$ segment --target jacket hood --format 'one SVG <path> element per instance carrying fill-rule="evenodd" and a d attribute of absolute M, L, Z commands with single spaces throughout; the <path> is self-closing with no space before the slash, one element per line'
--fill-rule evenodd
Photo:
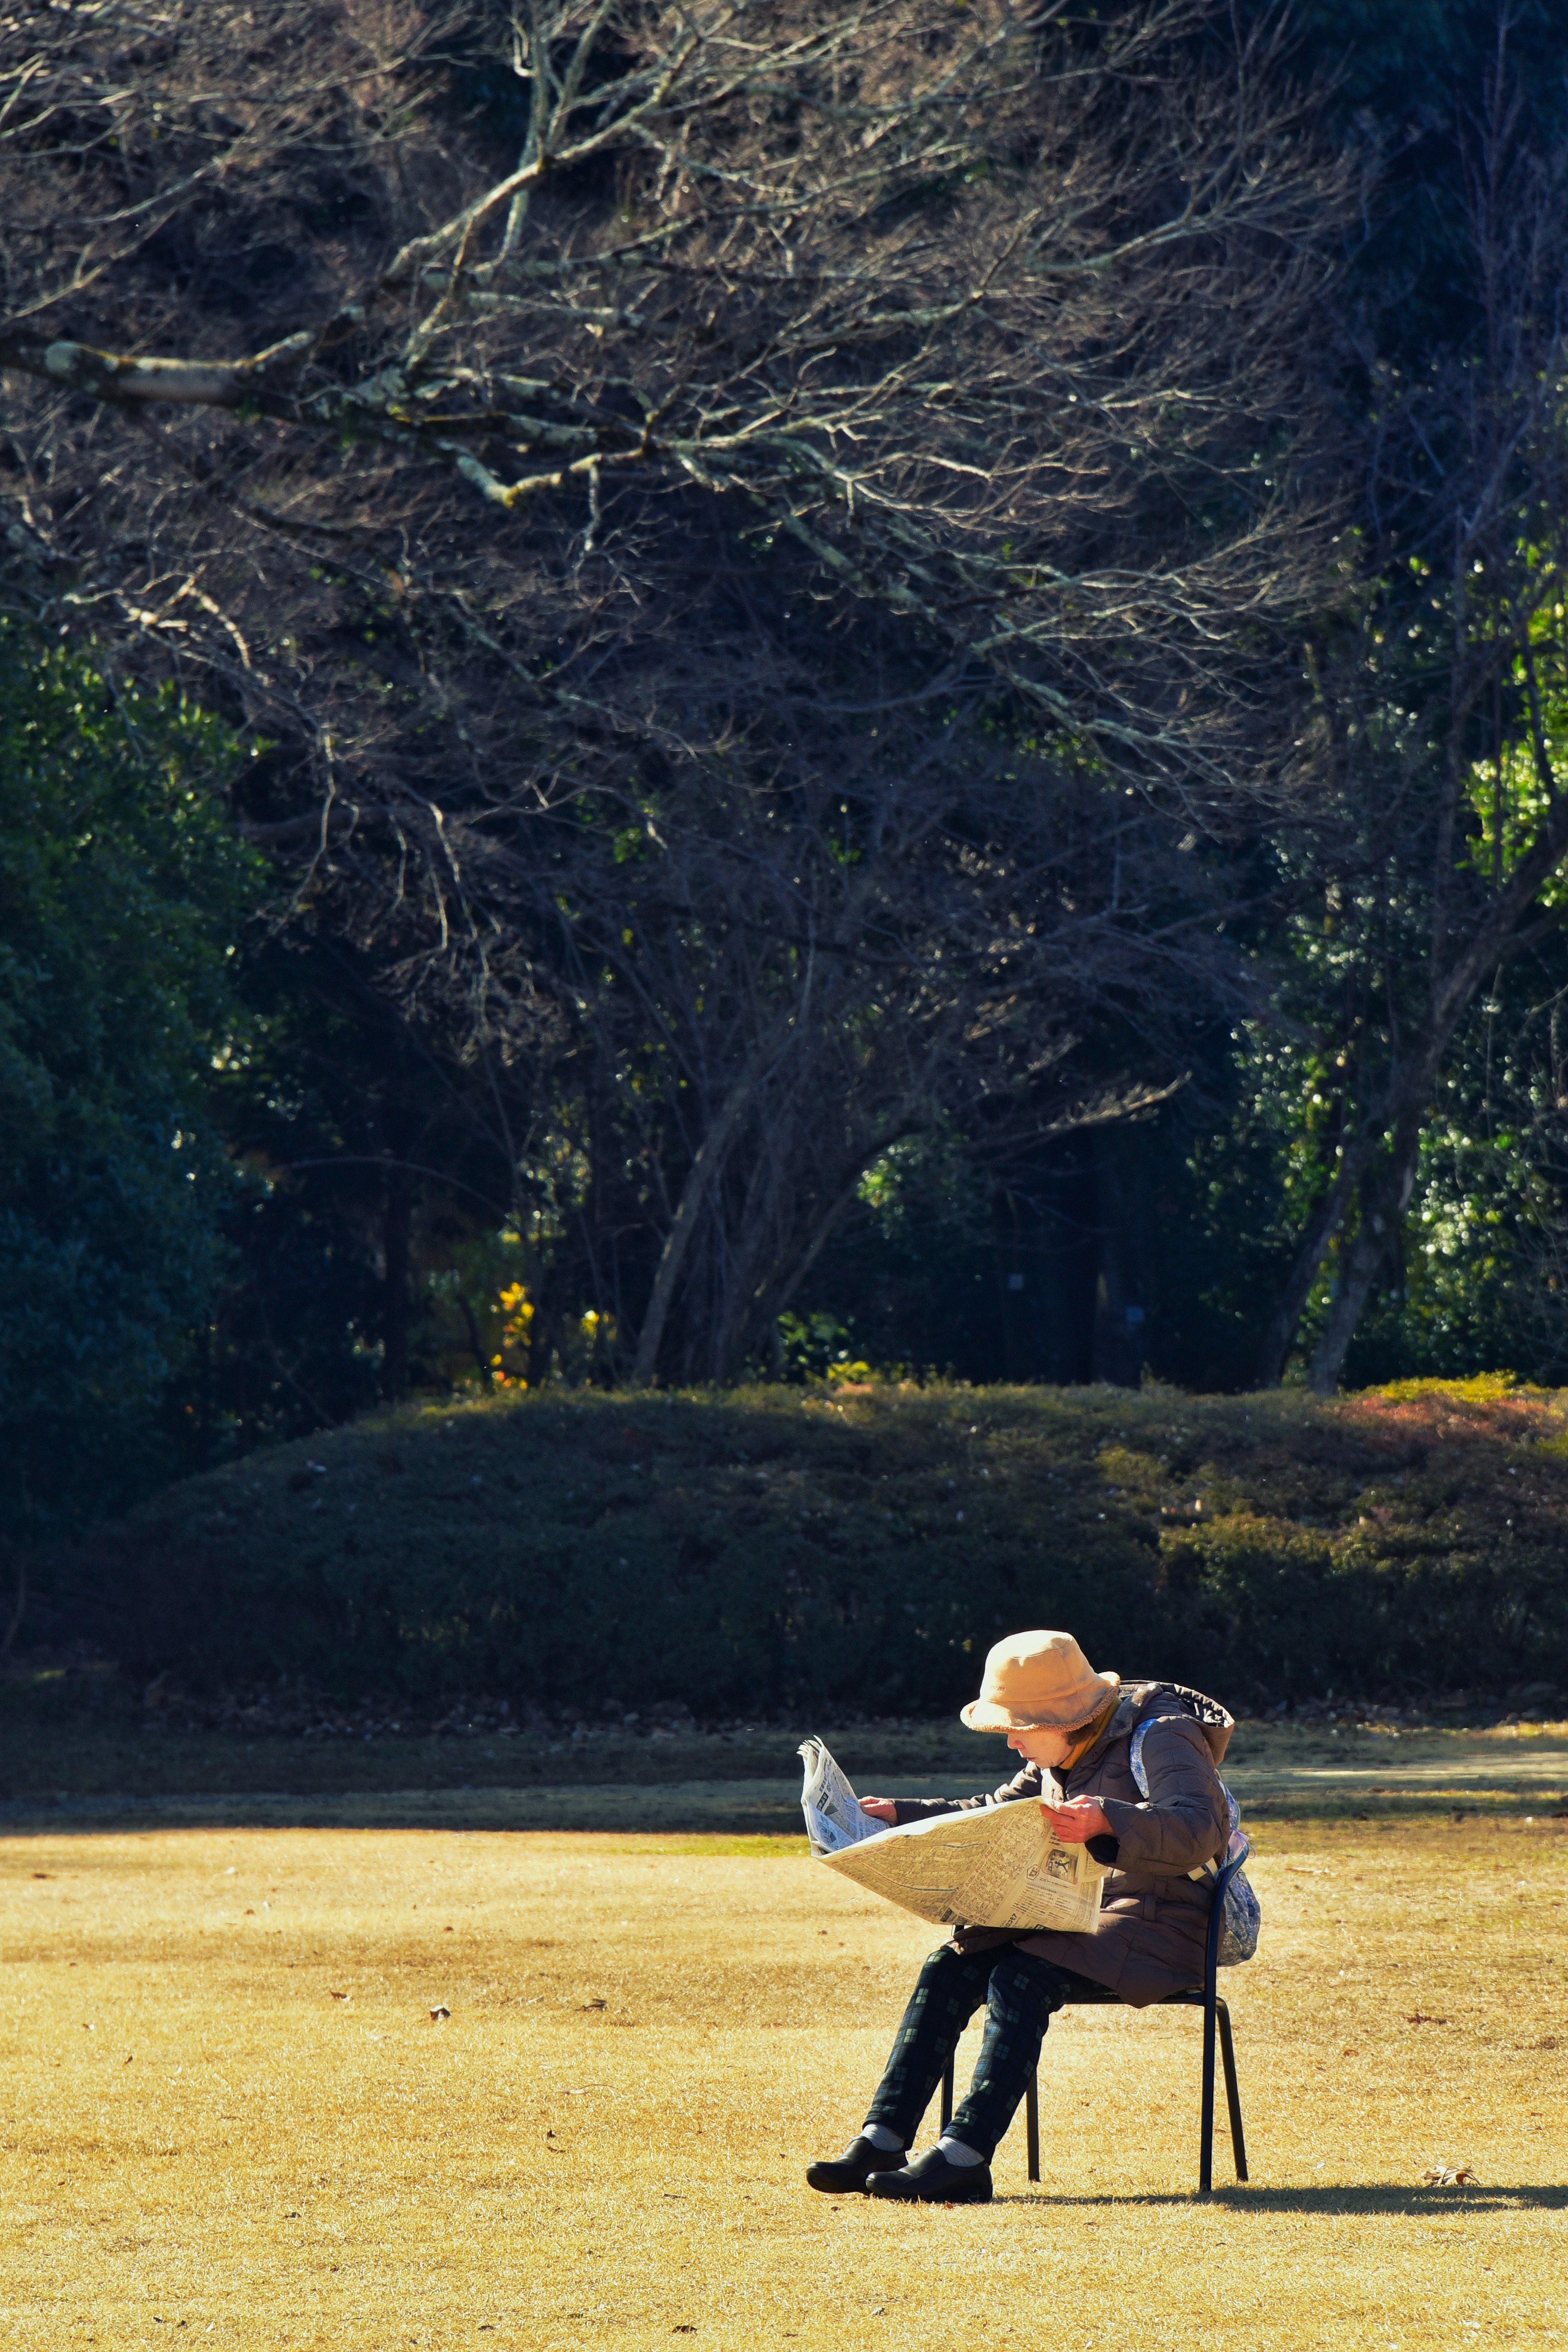
<path fill-rule="evenodd" d="M 1236 1724 L 1233 1717 L 1221 1704 L 1191 1687 L 1166 1681 L 1124 1682 L 1121 1696 L 1103 1736 L 1074 1767 L 1075 1771 L 1095 1761 L 1115 1739 L 1129 1738 L 1139 1723 L 1180 1714 L 1198 1723 L 1217 1767 L 1222 1760 Z"/>

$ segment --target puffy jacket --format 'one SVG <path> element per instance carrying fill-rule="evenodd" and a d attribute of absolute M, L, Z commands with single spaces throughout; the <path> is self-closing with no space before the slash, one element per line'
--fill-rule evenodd
<path fill-rule="evenodd" d="M 896 1801 L 899 1822 L 1025 1799 L 1096 1797 L 1106 1815 L 1111 1832 L 1089 1841 L 1091 1854 L 1112 1867 L 1103 1885 L 1099 1927 L 1093 1934 L 1049 1931 L 1016 1939 L 1023 1950 L 1055 1958 L 1138 2007 L 1201 1984 L 1210 1897 L 1209 1882 L 1189 1876 L 1220 1854 L 1229 1832 L 1228 1811 L 1217 1769 L 1235 1724 L 1225 1709 L 1200 1693 L 1169 1683 L 1126 1684 L 1104 1733 L 1064 1777 L 1030 1763 L 992 1792 L 966 1799 Z M 1130 1745 L 1133 1732 L 1148 1723 L 1141 1754 L 1150 1794 L 1144 1800 L 1131 1771 Z"/>

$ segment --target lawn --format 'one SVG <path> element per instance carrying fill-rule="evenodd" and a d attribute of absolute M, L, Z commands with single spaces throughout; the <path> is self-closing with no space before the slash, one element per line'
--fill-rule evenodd
<path fill-rule="evenodd" d="M 1568 1821 L 1525 1816 L 1516 1805 L 1490 1818 L 1270 1819 L 1254 1874 L 1266 1910 L 1260 1957 L 1231 1979 L 1254 2179 L 1230 2189 L 1222 2132 L 1213 2203 L 1195 2201 L 1197 2021 L 1190 2014 L 1080 2011 L 1051 2028 L 1041 2085 L 1046 2179 L 1029 2189 L 1020 2125 L 1000 2151 L 992 2208 L 894 2210 L 806 2190 L 803 2162 L 851 2136 L 930 1930 L 815 1868 L 795 1838 L 350 1826 L 40 1831 L 5 1841 L 5 2341 L 125 2347 L 200 2337 L 220 2345 L 618 2347 L 950 2347 L 954 2342 L 1091 2347 L 1416 2347 L 1568 2342 L 1568 2029 L 1562 1978 Z M 1479 2188 L 1427 2189 L 1425 2167 L 1472 2162 Z"/>

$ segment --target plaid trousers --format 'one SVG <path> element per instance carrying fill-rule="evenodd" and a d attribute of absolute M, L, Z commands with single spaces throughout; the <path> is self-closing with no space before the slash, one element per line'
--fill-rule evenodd
<path fill-rule="evenodd" d="M 865 2121 L 892 2129 L 908 2147 L 967 2022 L 983 2003 L 988 2013 L 970 2090 L 956 2108 L 948 2130 L 988 2162 L 1011 2121 L 1037 2063 L 1051 2014 L 1064 2004 L 1081 1980 L 1074 1970 L 1007 1945 L 966 1954 L 949 1943 L 932 1952 L 923 1966 Z"/>

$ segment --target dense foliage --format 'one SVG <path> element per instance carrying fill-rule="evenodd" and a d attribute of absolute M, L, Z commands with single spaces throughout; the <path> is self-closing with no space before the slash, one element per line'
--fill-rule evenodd
<path fill-rule="evenodd" d="M 500 6 L 246 9 L 182 0 L 157 25 L 112 0 L 22 13 L 0 29 L 0 175 L 17 221 L 0 351 L 15 396 L 0 441 L 0 1405 L 13 1526 L 98 1516 L 154 1482 L 408 1397 L 873 1372 L 1216 1389 L 1568 1369 L 1568 971 L 1559 925 L 1568 897 L 1568 184 L 1556 8 L 1454 0 L 1106 7 L 792 0 L 737 64 L 728 6 Z M 243 47 L 246 104 L 214 99 Z"/>
<path fill-rule="evenodd" d="M 235 1176 L 210 1114 L 213 1066 L 232 1053 L 241 1013 L 232 980 L 239 928 L 258 894 L 260 862 L 235 840 L 221 802 L 236 757 L 224 729 L 163 692 L 111 691 L 88 663 L 0 624 L 0 1330 L 1 1519 L 14 1528 L 111 1507 L 189 1460 L 169 1425 L 169 1396 L 220 1279 Z"/>

